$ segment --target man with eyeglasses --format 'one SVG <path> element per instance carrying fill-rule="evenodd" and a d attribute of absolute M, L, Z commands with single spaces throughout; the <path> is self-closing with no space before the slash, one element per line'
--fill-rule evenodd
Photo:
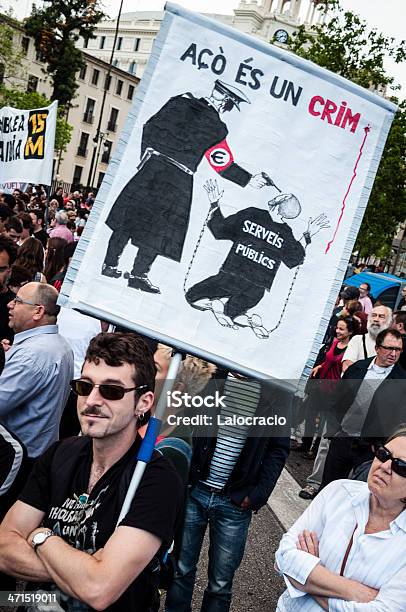
<path fill-rule="evenodd" d="M 391 327 L 392 321 L 392 309 L 386 306 L 379 305 L 374 307 L 368 316 L 367 327 L 367 334 L 362 334 L 354 335 L 351 339 L 344 353 L 342 361 L 342 370 L 343 374 L 354 362 L 372 357 L 376 355 L 376 338 L 380 332 Z"/>
<path fill-rule="evenodd" d="M 360 294 L 359 301 L 361 304 L 364 312 L 368 315 L 372 312 L 373 306 L 369 293 L 371 289 L 370 284 L 364 281 L 359 287 Z"/>
<path fill-rule="evenodd" d="M 399 363 L 402 368 L 406 371 L 406 311 L 398 311 L 394 313 L 393 320 L 393 328 L 398 330 L 401 334 L 403 345 L 403 349 L 399 359 Z"/>
<path fill-rule="evenodd" d="M 398 363 L 403 346 L 401 333 L 395 329 L 385 329 L 376 336 L 376 356 L 358 361 L 348 368 L 336 387 L 336 395 L 327 419 L 327 435 L 331 440 L 326 460 L 321 487 L 325 487 L 330 481 L 348 477 L 352 469 L 373 458 L 373 446 L 377 447 L 381 442 L 406 420 L 406 411 L 404 407 L 404 399 L 406 395 L 406 373 Z"/>
<path fill-rule="evenodd" d="M 30 590 L 42 588 L 60 593 L 62 609 L 74 611 L 94 609 L 115 612 L 153 612 L 159 609 L 157 558 L 170 547 L 174 534 L 174 528 L 182 506 L 182 484 L 172 465 L 155 450 L 147 466 L 128 512 L 116 529 L 116 525 L 140 447 L 139 420 L 149 414 L 154 402 L 155 367 L 152 354 L 140 337 L 130 333 L 101 333 L 90 341 L 80 378 L 72 381 L 72 388 L 78 396 L 77 409 L 83 435 L 56 442 L 37 462 L 22 494 L 5 518 L 0 528 L 0 569 L 30 583 Z"/>
<path fill-rule="evenodd" d="M 57 304 L 58 292 L 51 286 L 41 283 L 31 282 L 20 288 L 17 295 L 9 301 L 9 326 L 15 333 L 13 346 L 6 352 L 6 364 L 0 379 L 0 422 L 21 438 L 28 450 L 28 456 L 31 462 L 47 449 L 54 442 L 58 439 L 58 431 L 61 414 L 69 393 L 69 382 L 73 375 L 73 353 L 68 343 L 58 332 L 57 319 L 59 308 Z"/>

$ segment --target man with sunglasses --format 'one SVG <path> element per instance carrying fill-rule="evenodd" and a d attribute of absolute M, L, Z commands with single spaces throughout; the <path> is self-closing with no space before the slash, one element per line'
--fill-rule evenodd
<path fill-rule="evenodd" d="M 336 394 L 327 418 L 327 435 L 331 440 L 325 466 L 321 488 L 334 480 L 348 477 L 352 469 L 373 458 L 373 450 L 395 429 L 406 420 L 406 412 L 404 408 L 404 399 L 406 395 L 406 372 L 398 363 L 403 348 L 402 337 L 399 331 L 393 328 L 381 331 L 376 338 L 376 356 L 356 362 L 347 369 L 337 386 Z"/>
<path fill-rule="evenodd" d="M 16 296 L 8 302 L 9 316 L 9 325 L 15 334 L 13 346 L 7 351 L 5 368 L 0 378 L 0 421 L 22 440 L 27 447 L 29 459 L 34 460 L 58 439 L 59 420 L 69 392 L 69 382 L 73 375 L 73 352 L 64 338 L 58 333 L 57 320 L 59 309 L 57 303 L 58 293 L 52 286 L 32 281 L 20 288 Z"/>
<path fill-rule="evenodd" d="M 72 381 L 72 388 L 78 396 L 77 408 L 83 436 L 66 439 L 51 446 L 37 462 L 20 498 L 9 512 L 0 528 L 0 569 L 35 584 L 34 589 L 41 588 L 58 591 L 65 610 L 108 610 L 112 612 L 151 612 L 159 609 L 159 597 L 156 585 L 158 577 L 156 555 L 162 549 L 167 550 L 173 541 L 175 523 L 182 505 L 182 485 L 172 465 L 155 450 L 147 466 L 128 513 L 116 529 L 116 525 L 136 461 L 141 442 L 138 432 L 139 419 L 150 412 L 154 401 L 155 368 L 152 354 L 140 337 L 130 333 L 101 333 L 91 340 L 79 380 Z"/>

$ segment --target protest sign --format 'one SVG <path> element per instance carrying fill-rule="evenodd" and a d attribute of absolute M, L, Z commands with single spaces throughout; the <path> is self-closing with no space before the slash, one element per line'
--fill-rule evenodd
<path fill-rule="evenodd" d="M 294 55 L 207 18 L 168 3 L 165 17 L 124 131 L 97 198 L 62 291 L 62 303 L 153 336 L 165 342 L 251 375 L 293 379 L 306 375 L 315 359 L 357 234 L 396 107 L 388 101 Z"/>
<path fill-rule="evenodd" d="M 22 110 L 4 106 L 0 111 L 0 183 L 30 183 L 51 185 L 57 112 L 57 104 L 55 100 L 50 106 L 38 109 Z"/>

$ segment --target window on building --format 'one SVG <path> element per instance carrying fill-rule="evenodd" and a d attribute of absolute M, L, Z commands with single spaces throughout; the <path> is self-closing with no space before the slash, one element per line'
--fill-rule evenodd
<path fill-rule="evenodd" d="M 137 51 L 139 50 L 139 47 L 141 39 L 139 38 L 135 38 L 134 43 L 134 49 L 132 50 Z"/>
<path fill-rule="evenodd" d="M 102 163 L 108 164 L 110 160 L 112 145 L 112 141 L 106 140 L 103 146 L 103 152 L 101 160 Z"/>
<path fill-rule="evenodd" d="M 116 89 L 116 93 L 117 95 L 121 95 L 123 86 L 123 81 L 119 79 L 117 81 Z"/>
<path fill-rule="evenodd" d="M 78 145 L 77 155 L 79 156 L 86 157 L 88 153 L 88 150 L 89 134 L 85 132 L 82 132 L 80 138 L 79 147 Z"/>
<path fill-rule="evenodd" d="M 30 40 L 28 37 L 24 37 L 24 35 L 21 40 L 21 45 L 24 55 L 27 55 L 29 48 Z"/>
<path fill-rule="evenodd" d="M 116 58 L 113 62 L 113 66 L 116 67 L 120 66 L 119 65 L 119 60 L 117 59 Z"/>
<path fill-rule="evenodd" d="M 135 89 L 133 85 L 129 85 L 128 88 L 127 98 L 128 100 L 132 100 L 133 99 L 134 91 Z"/>
<path fill-rule="evenodd" d="M 92 80 L 93 81 L 91 81 L 93 85 L 97 86 L 99 78 L 100 72 L 99 70 L 95 69 L 93 69 Z"/>
<path fill-rule="evenodd" d="M 81 179 L 82 175 L 83 167 L 78 165 L 75 165 L 74 170 L 74 172 L 72 180 L 72 184 L 71 189 L 74 190 L 81 186 Z"/>
<path fill-rule="evenodd" d="M 37 50 L 36 53 L 36 58 L 35 58 L 37 62 L 39 62 L 44 63 L 46 60 L 45 55 L 39 50 Z"/>
<path fill-rule="evenodd" d="M 85 63 L 81 68 L 79 74 L 79 79 L 84 80 L 86 76 L 87 69 L 87 65 Z"/>
<path fill-rule="evenodd" d="M 128 70 L 131 75 L 135 75 L 136 71 L 137 63 L 134 61 L 132 61 L 129 65 L 129 70 Z"/>
<path fill-rule="evenodd" d="M 33 92 L 37 91 L 39 79 L 35 76 L 33 75 L 29 75 L 28 77 L 27 88 L 27 92 Z"/>
<path fill-rule="evenodd" d="M 86 106 L 84 114 L 83 121 L 87 123 L 92 124 L 94 120 L 94 118 L 95 100 L 88 98 L 86 104 Z"/>
<path fill-rule="evenodd" d="M 117 122 L 119 110 L 114 108 L 112 108 L 110 114 L 110 118 L 108 122 L 107 129 L 107 130 L 112 132 L 116 132 L 117 128 Z"/>
<path fill-rule="evenodd" d="M 89 40 L 88 38 L 84 38 L 83 41 L 83 47 L 84 49 L 88 48 Z"/>
<path fill-rule="evenodd" d="M 100 39 L 99 43 L 99 47 L 100 49 L 104 49 L 106 40 L 106 36 L 101 36 Z"/>
<path fill-rule="evenodd" d="M 107 92 L 108 91 L 110 90 L 111 82 L 112 78 L 111 75 L 106 75 L 105 80 L 104 88 Z"/>
<path fill-rule="evenodd" d="M 123 37 L 118 37 L 117 39 L 116 48 L 117 50 L 121 50 L 122 47 Z"/>
<path fill-rule="evenodd" d="M 103 181 L 105 174 L 104 172 L 99 172 L 97 185 L 97 189 L 99 189 Z"/>

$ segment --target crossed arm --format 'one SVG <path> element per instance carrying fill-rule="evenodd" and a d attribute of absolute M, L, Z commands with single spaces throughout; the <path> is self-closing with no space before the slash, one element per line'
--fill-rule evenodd
<path fill-rule="evenodd" d="M 325 533 L 334 540 L 337 534 L 334 529 L 334 520 L 337 520 L 337 508 L 346 507 L 348 498 L 342 486 L 338 480 L 322 490 L 292 527 L 283 537 L 276 555 L 277 569 L 283 574 L 291 597 L 295 598 L 307 593 L 312 596 L 324 610 L 344 611 L 367 610 L 386 610 L 381 607 L 382 603 L 376 605 L 375 600 L 379 595 L 379 591 L 358 581 L 347 578 L 336 573 L 323 566 L 319 553 L 318 539 Z M 340 550 L 344 543 L 340 542 Z M 333 532 L 328 535 L 332 528 Z"/>
<path fill-rule="evenodd" d="M 287 578 L 295 588 L 302 592 L 310 594 L 317 602 L 323 610 L 329 610 L 329 598 L 339 599 L 361 603 L 369 603 L 375 599 L 379 591 L 354 580 L 343 577 L 332 572 L 319 563 L 310 573 L 304 585 L 288 575 Z M 298 534 L 298 541 L 296 545 L 297 549 L 319 558 L 319 545 L 316 533 L 308 530 L 305 530 Z"/>
<path fill-rule="evenodd" d="M 161 540 L 149 532 L 131 527 L 120 526 L 109 539 L 104 548 L 92 555 L 74 548 L 58 536 L 52 536 L 34 551 L 30 543 L 33 535 L 43 520 L 44 513 L 18 500 L 8 513 L 0 527 L 0 570 L 27 581 L 53 582 L 64 592 L 86 603 L 96 610 L 102 610 L 118 599 L 131 583 L 142 571 L 157 552 L 161 544 Z"/>

